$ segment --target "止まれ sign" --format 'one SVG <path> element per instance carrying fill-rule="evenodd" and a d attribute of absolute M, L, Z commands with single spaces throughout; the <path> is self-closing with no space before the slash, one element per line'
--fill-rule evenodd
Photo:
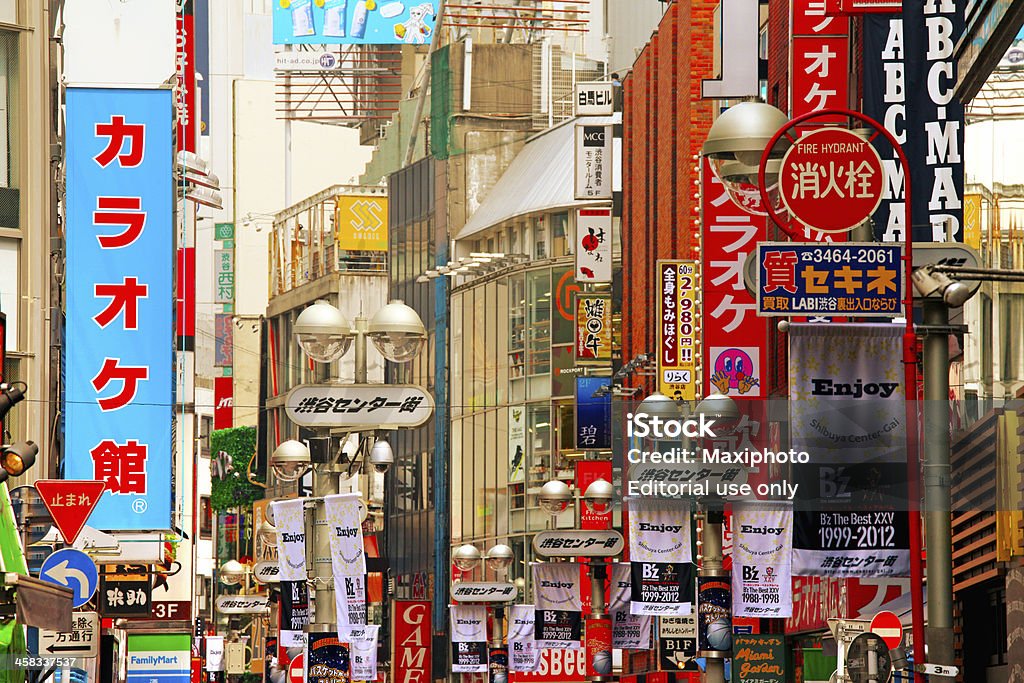
<path fill-rule="evenodd" d="M 767 316 L 818 316 L 894 317 L 901 314 L 904 289 L 901 245 L 873 243 L 812 244 L 811 243 L 758 243 L 756 259 L 758 313 Z"/>
<path fill-rule="evenodd" d="M 415 385 L 301 385 L 291 390 L 286 398 L 286 412 L 289 418 L 298 425 L 309 427 L 342 427 L 388 429 L 419 426 L 426 422 L 433 413 L 434 401 L 428 393 Z"/>

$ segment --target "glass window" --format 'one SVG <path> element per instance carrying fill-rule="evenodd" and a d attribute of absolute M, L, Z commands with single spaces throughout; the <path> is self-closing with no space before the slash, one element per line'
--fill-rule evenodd
<path fill-rule="evenodd" d="M 546 225 L 542 218 L 533 220 L 533 245 L 534 251 L 532 256 L 536 259 L 545 259 L 549 257 L 547 240 L 548 240 L 548 233 Z"/>
<path fill-rule="evenodd" d="M 552 269 L 552 279 L 555 285 L 554 294 L 555 309 L 552 314 L 552 344 L 574 344 L 575 326 L 574 293 L 580 290 L 574 279 L 574 267 Z"/>
<path fill-rule="evenodd" d="M 18 135 L 16 115 L 17 109 L 18 77 L 18 36 L 15 32 L 0 31 L 0 187 L 10 188 L 19 187 L 17 170 L 16 145 Z M 5 227 L 19 227 L 16 225 L 5 225 Z"/>
<path fill-rule="evenodd" d="M 488 455 L 486 436 L 485 417 L 484 413 L 477 413 L 472 418 L 474 433 L 474 437 L 470 444 L 472 457 L 467 459 L 473 471 L 472 504 L 471 512 L 473 519 L 473 529 L 472 538 L 478 539 L 485 535 L 488 519 L 491 515 L 488 506 L 491 496 L 491 490 L 488 486 L 488 472 L 493 466 Z"/>
<path fill-rule="evenodd" d="M 509 321 L 508 336 L 508 372 L 511 380 L 518 380 L 525 376 L 526 361 L 525 357 L 526 335 L 526 312 L 527 308 L 525 276 L 521 274 L 509 278 L 508 317 Z"/>
<path fill-rule="evenodd" d="M 527 375 L 548 374 L 550 371 L 551 293 L 550 270 L 544 269 L 533 271 L 527 274 L 527 285 L 529 302 L 527 335 L 528 341 Z"/>
<path fill-rule="evenodd" d="M 549 404 L 532 404 L 527 407 L 527 443 L 529 455 L 529 468 L 527 474 L 527 481 L 529 490 L 542 486 L 551 478 L 550 458 L 551 454 L 551 410 Z"/>
<path fill-rule="evenodd" d="M 496 282 L 492 281 L 487 284 L 477 292 L 484 295 L 483 312 L 485 319 L 483 326 L 478 323 L 476 331 L 479 336 L 482 332 L 486 337 L 484 351 L 485 358 L 484 371 L 484 390 L 486 406 L 497 406 L 498 380 L 498 346 L 496 333 L 498 326 L 498 287 Z M 502 358 L 503 364 L 506 358 Z"/>
<path fill-rule="evenodd" d="M 464 494 L 463 479 L 463 450 L 462 446 L 463 430 L 463 419 L 456 419 L 452 421 L 451 444 L 451 499 L 450 503 L 451 511 L 451 535 L 453 541 L 460 540 L 464 537 L 462 523 L 465 516 L 462 511 L 462 498 Z"/>
<path fill-rule="evenodd" d="M 462 415 L 464 403 L 463 380 L 468 371 L 465 365 L 462 346 L 463 342 L 464 314 L 466 304 L 464 292 L 452 294 L 451 301 L 451 341 L 450 354 L 451 358 L 450 379 L 451 403 L 452 417 Z"/>
<path fill-rule="evenodd" d="M 485 287 L 476 287 L 467 294 L 467 298 L 472 297 L 473 303 L 473 319 L 467 322 L 469 333 L 466 337 L 470 342 L 472 363 L 472 384 L 468 398 L 468 405 L 472 408 L 478 408 L 486 405 L 486 395 L 485 388 L 487 377 L 486 359 L 488 343 Z"/>
<path fill-rule="evenodd" d="M 495 419 L 493 432 L 496 437 L 496 443 L 492 452 L 498 454 L 496 461 L 496 479 L 497 508 L 495 516 L 496 524 L 496 534 L 501 537 L 509 532 L 509 509 L 510 503 L 509 496 L 510 490 L 507 484 L 509 476 L 509 458 L 515 454 L 509 451 L 510 442 L 509 435 L 509 408 L 502 408 L 494 412 Z"/>
<path fill-rule="evenodd" d="M 568 231 L 568 213 L 564 213 L 551 214 L 552 257 L 557 257 L 571 254 L 572 250 L 570 245 Z"/>

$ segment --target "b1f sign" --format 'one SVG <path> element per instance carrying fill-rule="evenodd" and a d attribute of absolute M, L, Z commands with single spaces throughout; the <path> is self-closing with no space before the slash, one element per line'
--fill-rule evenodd
<path fill-rule="evenodd" d="M 609 82 L 593 82 L 589 83 L 576 83 L 576 112 L 578 116 L 610 116 L 614 113 L 613 85 Z"/>
<path fill-rule="evenodd" d="M 580 200 L 597 199 L 611 199 L 613 195 L 613 126 L 603 124 L 589 125 L 584 118 L 582 123 L 578 123 L 575 130 L 575 198 Z"/>

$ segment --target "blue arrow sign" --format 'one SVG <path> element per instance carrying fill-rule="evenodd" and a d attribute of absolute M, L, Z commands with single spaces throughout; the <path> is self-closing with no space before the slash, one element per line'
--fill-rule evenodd
<path fill-rule="evenodd" d="M 95 593 L 98 586 L 99 579 L 97 566 L 89 556 L 79 550 L 71 549 L 61 549 L 48 556 L 41 566 L 39 578 L 65 588 L 70 588 L 73 592 L 73 607 L 78 608 L 86 605 Z"/>

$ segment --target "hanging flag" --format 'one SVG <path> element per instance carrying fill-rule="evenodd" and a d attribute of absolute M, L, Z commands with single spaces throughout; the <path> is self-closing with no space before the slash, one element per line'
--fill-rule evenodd
<path fill-rule="evenodd" d="M 328 525 L 332 559 L 332 567 L 334 575 L 361 575 L 366 573 L 366 567 L 360 509 L 361 505 L 357 492 L 324 496 L 325 513 Z"/>
<path fill-rule="evenodd" d="M 339 640 L 348 645 L 350 656 L 350 672 L 352 681 L 375 681 L 377 677 L 377 643 L 380 627 L 376 625 L 368 625 L 366 626 L 339 626 L 338 633 Z"/>
<path fill-rule="evenodd" d="M 733 504 L 733 542 L 732 559 L 733 615 L 741 617 L 784 618 L 792 616 L 793 603 L 791 574 L 793 513 L 791 503 L 745 502 Z"/>
<path fill-rule="evenodd" d="M 811 461 L 794 468 L 798 494 L 794 517 L 793 574 L 845 577 L 907 576 L 910 560 L 906 497 L 907 488 L 905 412 L 902 357 L 903 327 L 889 324 L 834 324 L 826 326 L 793 324 L 789 332 L 789 373 L 792 449 L 809 453 Z"/>
<path fill-rule="evenodd" d="M 680 616 L 691 613 L 694 573 L 691 543 L 690 512 L 688 503 L 657 504 L 650 501 L 631 500 L 629 515 L 630 562 L 631 568 L 631 610 L 632 614 Z"/>
<path fill-rule="evenodd" d="M 452 673 L 484 673 L 488 672 L 487 647 L 487 611 L 485 605 L 450 605 L 452 656 Z"/>
<path fill-rule="evenodd" d="M 335 595 L 337 619 L 338 626 L 358 626 L 365 625 L 367 621 L 366 606 L 366 575 L 335 575 Z"/>
<path fill-rule="evenodd" d="M 580 571 L 577 563 L 539 563 L 533 565 L 533 574 L 535 597 L 535 637 L 538 647 L 552 649 L 575 649 L 580 648 L 582 604 L 580 594 Z"/>
<path fill-rule="evenodd" d="M 305 582 L 307 578 L 305 551 L 304 499 L 292 499 L 281 501 L 270 502 L 277 531 L 278 544 L 279 576 L 281 581 L 298 581 Z"/>
<path fill-rule="evenodd" d="M 279 585 L 281 595 L 280 606 L 280 626 L 281 646 L 286 647 L 301 647 L 305 642 L 303 630 L 310 622 L 309 595 L 307 584 L 305 580 L 302 581 L 281 581 Z"/>
<path fill-rule="evenodd" d="M 535 605 L 512 605 L 510 610 L 508 642 L 509 646 L 509 667 L 511 671 L 520 672 L 533 672 L 538 669 L 540 662 L 541 649 L 535 641 Z"/>
<path fill-rule="evenodd" d="M 608 607 L 612 620 L 612 647 L 622 649 L 651 649 L 653 617 L 649 615 L 634 614 L 630 613 L 631 581 L 630 563 L 613 563 L 611 574 L 611 584 Z"/>

